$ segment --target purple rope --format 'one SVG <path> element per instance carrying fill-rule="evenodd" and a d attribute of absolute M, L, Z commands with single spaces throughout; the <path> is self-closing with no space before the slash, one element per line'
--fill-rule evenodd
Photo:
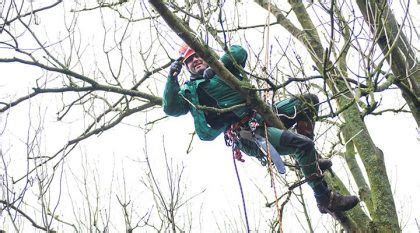
<path fill-rule="evenodd" d="M 241 194 L 242 199 L 242 203 L 245 217 L 245 219 L 247 230 L 248 233 L 250 232 L 250 230 L 248 218 L 246 206 L 244 194 L 243 190 L 242 185 L 239 174 L 237 167 L 236 160 L 234 154 L 234 150 L 232 150 L 232 156 L 234 164 L 234 166 L 238 182 Z"/>

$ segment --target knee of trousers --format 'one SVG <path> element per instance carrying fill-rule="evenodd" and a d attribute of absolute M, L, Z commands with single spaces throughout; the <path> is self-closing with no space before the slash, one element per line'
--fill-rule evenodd
<path fill-rule="evenodd" d="M 318 116 L 319 106 L 319 100 L 317 96 L 313 94 L 309 93 L 305 94 L 304 93 L 301 97 L 301 107 L 303 107 L 303 109 L 302 113 L 298 115 L 298 120 L 311 121 L 317 116 Z"/>
<path fill-rule="evenodd" d="M 287 131 L 283 131 L 283 132 L 280 138 L 280 144 L 286 146 L 295 148 L 298 151 L 302 152 L 303 154 L 307 154 L 315 150 L 315 145 L 313 141 L 307 137 L 293 132 Z"/>
<path fill-rule="evenodd" d="M 311 93 L 306 93 L 308 94 L 303 94 L 303 98 L 307 101 L 313 104 L 314 105 L 320 104 L 319 103 L 319 99 L 316 95 Z"/>

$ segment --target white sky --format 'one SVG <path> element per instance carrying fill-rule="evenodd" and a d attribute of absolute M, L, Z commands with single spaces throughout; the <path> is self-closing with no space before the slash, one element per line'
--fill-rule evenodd
<path fill-rule="evenodd" d="M 175 164 L 183 164 L 185 168 L 185 180 L 187 187 L 185 198 L 191 197 L 205 189 L 204 193 L 193 199 L 190 206 L 182 211 L 192 210 L 194 214 L 194 227 L 202 232 L 213 232 L 218 230 L 217 222 L 223 230 L 226 223 L 233 233 L 237 224 L 232 221 L 243 221 L 238 215 L 242 213 L 240 196 L 229 149 L 224 144 L 222 135 L 212 142 L 202 142 L 195 138 L 192 153 L 186 153 L 190 138 L 189 133 L 193 132 L 193 124 L 190 115 L 177 118 L 171 117 L 157 124 L 147 136 L 147 149 L 152 165 L 156 170 L 162 182 L 164 182 L 164 171 L 162 138 L 165 138 L 166 152 Z M 123 176 L 127 185 L 127 195 L 136 207 L 137 215 L 141 216 L 152 207 L 152 199 L 148 192 L 139 182 L 145 171 L 144 156 L 145 144 L 144 132 L 135 126 L 144 126 L 145 119 L 152 120 L 163 116 L 163 112 L 159 109 L 148 114 L 139 114 L 132 116 L 123 124 L 99 136 L 88 139 L 66 159 L 64 176 L 69 184 L 62 187 L 64 192 L 59 213 L 63 216 L 74 205 L 82 209 L 83 200 L 79 191 L 74 189 L 74 176 L 81 178 L 84 170 L 82 165 L 86 160 L 90 170 L 96 170 L 98 182 L 101 190 L 101 203 L 107 208 L 108 196 L 112 199 L 112 205 L 116 205 L 115 195 L 123 192 Z M 367 126 L 376 145 L 384 151 L 388 174 L 395 194 L 395 199 L 404 231 L 411 232 L 417 230 L 415 218 L 420 219 L 420 202 L 417 197 L 420 192 L 420 182 L 416 173 L 418 169 L 420 147 L 415 123 L 409 114 L 388 114 L 366 118 Z M 272 211 L 264 207 L 266 200 L 257 189 L 262 189 L 266 195 L 270 195 L 269 200 L 273 200 L 273 194 L 266 171 L 253 158 L 245 157 L 246 163 L 238 163 L 245 194 L 251 228 L 260 229 L 268 224 L 263 220 L 271 218 Z M 81 133 L 76 127 L 83 125 L 82 117 L 76 112 L 63 124 L 55 124 L 55 113 L 60 105 L 60 96 L 47 95 L 29 102 L 34 106 L 40 106 L 40 110 L 46 114 L 42 139 L 44 143 L 40 150 L 48 154 L 55 152 L 67 140 Z M 25 149 L 21 146 L 28 128 L 28 103 L 16 107 L 8 116 L 2 115 L 2 125 L 7 121 L 7 127 L 1 138 L 1 147 L 12 165 L 9 171 L 17 176 L 25 171 Z M 44 74 L 38 69 L 32 69 L 26 66 L 0 63 L 2 74 L 0 81 L 1 95 L 2 101 L 7 93 L 28 93 L 35 79 Z M 92 42 L 85 46 L 101 48 L 102 43 L 95 43 L 97 33 L 102 33 L 102 29 L 88 35 L 86 30 L 100 25 L 97 15 L 81 15 L 81 19 L 85 19 L 81 34 Z M 48 17 L 42 18 L 38 31 L 46 30 L 52 38 L 56 38 L 54 29 L 61 26 L 61 10 L 49 12 Z M 297 204 L 293 201 L 286 209 L 284 232 L 303 232 L 295 218 Z M 308 198 L 311 213 L 317 232 L 325 232 L 324 224 L 329 223 L 330 217 L 320 215 L 312 199 Z M 111 232 L 121 231 L 122 218 L 121 211 L 117 208 L 113 208 L 115 225 L 111 227 Z M 403 101 L 398 92 L 393 92 L 391 98 L 384 99 L 385 103 L 392 105 Z M 339 160 L 334 159 L 334 169 L 341 175 L 345 174 L 343 167 Z M 104 59 L 87 48 L 87 57 L 95 57 L 101 65 Z M 37 109 L 32 109 L 31 114 L 32 119 L 37 119 L 36 115 Z M 280 193 L 284 192 L 285 188 L 276 183 Z M 157 77 L 157 84 L 163 84 L 163 77 Z M 310 196 L 310 190 L 305 185 L 304 190 Z M 6 54 L 0 48 L 0 58 Z M 414 15 L 415 22 L 420 25 L 419 19 Z M 140 77 L 142 68 L 136 67 Z M 94 176 L 90 173 L 89 179 L 91 183 Z M 109 194 L 111 187 L 115 191 Z M 6 228 L 12 229 L 9 223 Z M 419 9 L 417 4 L 413 9 Z M 139 42 L 133 40 L 133 45 Z M 3 220 L 7 217 L 0 215 Z"/>

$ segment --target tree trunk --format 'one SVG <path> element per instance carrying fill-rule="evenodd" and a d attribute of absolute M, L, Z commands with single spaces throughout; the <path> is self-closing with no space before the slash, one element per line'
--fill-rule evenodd
<path fill-rule="evenodd" d="M 346 123 L 349 134 L 353 137 L 353 141 L 365 167 L 372 191 L 372 196 L 373 212 L 371 213 L 372 219 L 372 230 L 387 231 L 400 231 L 398 223 L 398 218 L 391 189 L 386 171 L 382 153 L 373 142 L 365 124 L 357 107 L 353 105 L 343 112 L 342 116 Z M 324 73 L 326 80 L 334 80 L 326 82 L 335 94 L 347 91 L 347 86 L 340 78 L 342 73 L 333 67 L 328 73 L 325 69 L 332 66 L 330 61 L 324 62 L 324 50 L 321 43 L 316 29 L 301 0 L 290 0 L 289 2 L 297 18 L 303 29 L 302 31 L 293 26 L 289 20 L 283 16 L 281 11 L 276 11 L 278 8 L 272 5 L 271 11 L 276 17 L 279 23 L 300 41 L 304 44 L 321 73 Z M 353 97 L 347 93 L 347 97 L 338 97 L 337 102 L 339 109 L 347 106 L 351 102 Z M 264 0 L 257 0 L 255 1 L 267 10 L 269 3 Z M 352 138 L 344 137 L 347 142 Z"/>
<path fill-rule="evenodd" d="M 351 232 L 366 232 L 367 230 L 368 224 L 370 221 L 369 217 L 366 215 L 360 206 L 356 206 L 356 207 L 346 212 L 340 216 L 337 216 L 341 224 L 346 231 Z M 350 194 L 348 190 L 341 180 L 337 176 L 333 174 L 334 175 L 327 175 L 326 180 L 333 190 L 339 191 L 341 194 L 346 195 Z"/>
<path fill-rule="evenodd" d="M 365 167 L 371 187 L 371 198 L 373 207 L 371 207 L 370 212 L 372 219 L 372 228 L 369 230 L 374 230 L 380 232 L 396 232 L 400 231 L 398 223 L 398 217 L 393 198 L 393 195 L 387 174 L 383 155 L 382 151 L 375 146 L 365 125 L 360 116 L 360 112 L 355 108 L 350 108 L 342 113 L 346 121 L 345 130 L 350 134 L 347 136 L 351 138 L 344 137 L 347 140 L 352 139 L 355 145 Z"/>
<path fill-rule="evenodd" d="M 374 35 L 374 38 L 377 42 L 390 66 L 392 71 L 397 78 L 395 83 L 401 91 L 403 97 L 406 101 L 416 122 L 418 127 L 420 127 L 420 65 L 416 59 L 416 54 L 412 47 L 410 42 L 405 35 L 398 23 L 387 2 L 383 0 L 356 0 L 359 8 Z"/>
<path fill-rule="evenodd" d="M 346 151 L 344 157 L 346 161 L 352 175 L 358 187 L 359 191 L 359 196 L 362 201 L 364 201 L 369 211 L 372 212 L 374 208 L 372 203 L 371 196 L 371 192 L 370 188 L 365 179 L 363 175 L 362 170 L 358 164 L 356 160 L 356 152 L 355 150 L 353 141 L 350 141 L 346 143 Z M 345 138 L 351 138 L 351 136 L 346 134 Z"/>

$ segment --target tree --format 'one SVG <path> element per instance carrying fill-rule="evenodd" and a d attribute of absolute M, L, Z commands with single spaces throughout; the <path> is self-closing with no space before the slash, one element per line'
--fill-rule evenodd
<path fill-rule="evenodd" d="M 415 28 L 418 22 L 411 20 L 407 6 L 405 20 L 397 27 L 396 18 L 387 4 L 377 5 L 369 4 L 382 10 L 363 10 L 364 1 L 356 1 L 362 13 L 343 1 L 308 3 L 290 0 L 288 4 L 276 5 L 266 1 L 150 1 L 157 11 L 144 1 L 104 1 L 96 3 L 30 2 L 6 1 L 1 11 L 0 66 L 10 69 L 15 66 L 15 73 L 22 77 L 28 76 L 28 84 L 22 84 L 20 92 L 15 89 L 4 90 L 1 98 L 4 130 L 2 134 L 10 137 L 14 119 L 24 111 L 32 115 L 25 120 L 27 136 L 17 147 L 27 148 L 26 153 L 16 152 L 27 165 L 24 169 L 17 169 L 19 161 L 12 159 L 10 145 L 3 154 L 2 176 L 7 198 L 2 197 L 2 204 L 15 230 L 26 229 L 21 222 L 29 222 L 36 228 L 44 230 L 60 230 L 69 227 L 75 231 L 108 229 L 121 220 L 127 231 L 143 228 L 180 230 L 191 231 L 193 221 L 189 214 L 181 215 L 174 213 L 185 203 L 172 195 L 179 192 L 179 181 L 165 157 L 169 192 L 161 192 L 157 174 L 148 159 L 157 159 L 156 153 L 167 155 L 165 151 L 153 152 L 141 151 L 138 156 L 140 167 L 149 171 L 146 175 L 138 178 L 153 194 L 155 202 L 135 202 L 130 190 L 120 190 L 114 195 L 100 195 L 111 191 L 102 191 L 101 176 L 84 169 L 86 179 L 78 177 L 74 159 L 78 162 L 77 152 L 107 136 L 133 125 L 137 133 L 146 134 L 157 131 L 165 118 L 158 109 L 161 104 L 160 95 L 167 67 L 177 57 L 176 50 L 183 40 L 196 50 L 225 81 L 246 96 L 249 104 L 265 117 L 267 122 L 283 127 L 267 103 L 294 93 L 316 92 L 323 101 L 319 129 L 327 137 L 318 137 L 317 145 L 326 145 L 322 151 L 325 155 L 344 158 L 352 174 L 339 181 L 337 174 L 328 178 L 333 185 L 347 192 L 356 186 L 368 209 L 357 208 L 341 218 L 342 227 L 352 231 L 362 230 L 397 231 L 401 230 L 382 151 L 375 145 L 365 122 L 366 117 L 391 111 L 401 114 L 409 111 L 401 105 L 384 108 L 378 98 L 386 98 L 395 85 L 401 90 L 412 114 L 418 123 L 418 99 L 416 73 L 415 46 L 406 37 L 407 29 Z M 243 72 L 247 78 L 245 82 L 239 82 L 219 63 L 215 50 L 220 51 L 235 43 L 241 43 L 249 52 L 249 62 Z M 55 195 L 56 190 L 66 190 L 73 186 L 78 188 L 85 201 L 72 207 L 76 218 L 57 214 L 67 204 L 60 202 L 64 197 Z M 298 201 L 304 210 L 306 222 L 304 229 L 313 230 L 310 212 L 313 207 L 297 192 L 285 195 L 280 204 L 283 212 L 294 201 Z M 51 143 L 50 124 L 53 120 L 58 125 L 68 125 L 73 129 L 64 135 L 56 134 L 59 144 Z M 40 212 L 30 215 L 32 197 L 24 194 L 34 189 L 32 183 L 37 183 Z M 116 218 L 111 207 L 101 208 L 101 199 L 116 204 L 122 211 L 122 218 Z M 298 173 L 286 179 L 275 176 L 275 181 L 287 186 L 300 177 Z M 85 215 L 89 221 L 77 218 L 77 210 L 87 206 Z M 271 227 L 286 227 L 281 218 L 275 217 Z M 367 23 L 373 25 L 372 17 L 379 20 L 368 31 L 359 25 Z M 69 185 L 63 185 L 60 174 L 75 174 L 67 178 Z M 261 186 L 269 204 L 275 198 Z M 131 179 L 117 173 L 112 179 L 120 180 Z M 400 69 L 401 61 L 409 61 L 406 69 Z M 355 180 L 355 186 L 349 186 L 346 179 Z M 364 166 L 359 166 L 356 157 L 361 157 Z M 125 181 L 118 183 L 117 187 L 126 187 Z M 85 157 L 100 153 L 88 151 Z M 144 143 L 144 148 L 151 148 L 149 141 Z M 252 8 L 256 11 L 252 15 L 246 10 Z M 381 30 L 392 26 L 398 30 Z M 244 229 L 237 222 L 235 229 Z M 225 222 L 222 228 L 233 226 Z M 179 223 L 183 217 L 187 223 Z M 263 8 L 255 9 L 258 4 Z M 359 18 L 363 14 L 366 20 Z"/>
<path fill-rule="evenodd" d="M 388 2 L 384 1 L 357 1 L 358 6 L 370 28 L 372 33 L 372 39 L 378 43 L 392 71 L 395 76 L 391 82 L 395 84 L 401 90 L 403 98 L 405 99 L 418 126 L 420 125 L 420 104 L 419 100 L 420 92 L 420 68 L 413 43 L 413 39 L 406 36 L 402 28 L 403 27 L 411 26 L 410 16 L 408 10 L 402 22 L 398 23 L 396 18 L 390 7 Z"/>

